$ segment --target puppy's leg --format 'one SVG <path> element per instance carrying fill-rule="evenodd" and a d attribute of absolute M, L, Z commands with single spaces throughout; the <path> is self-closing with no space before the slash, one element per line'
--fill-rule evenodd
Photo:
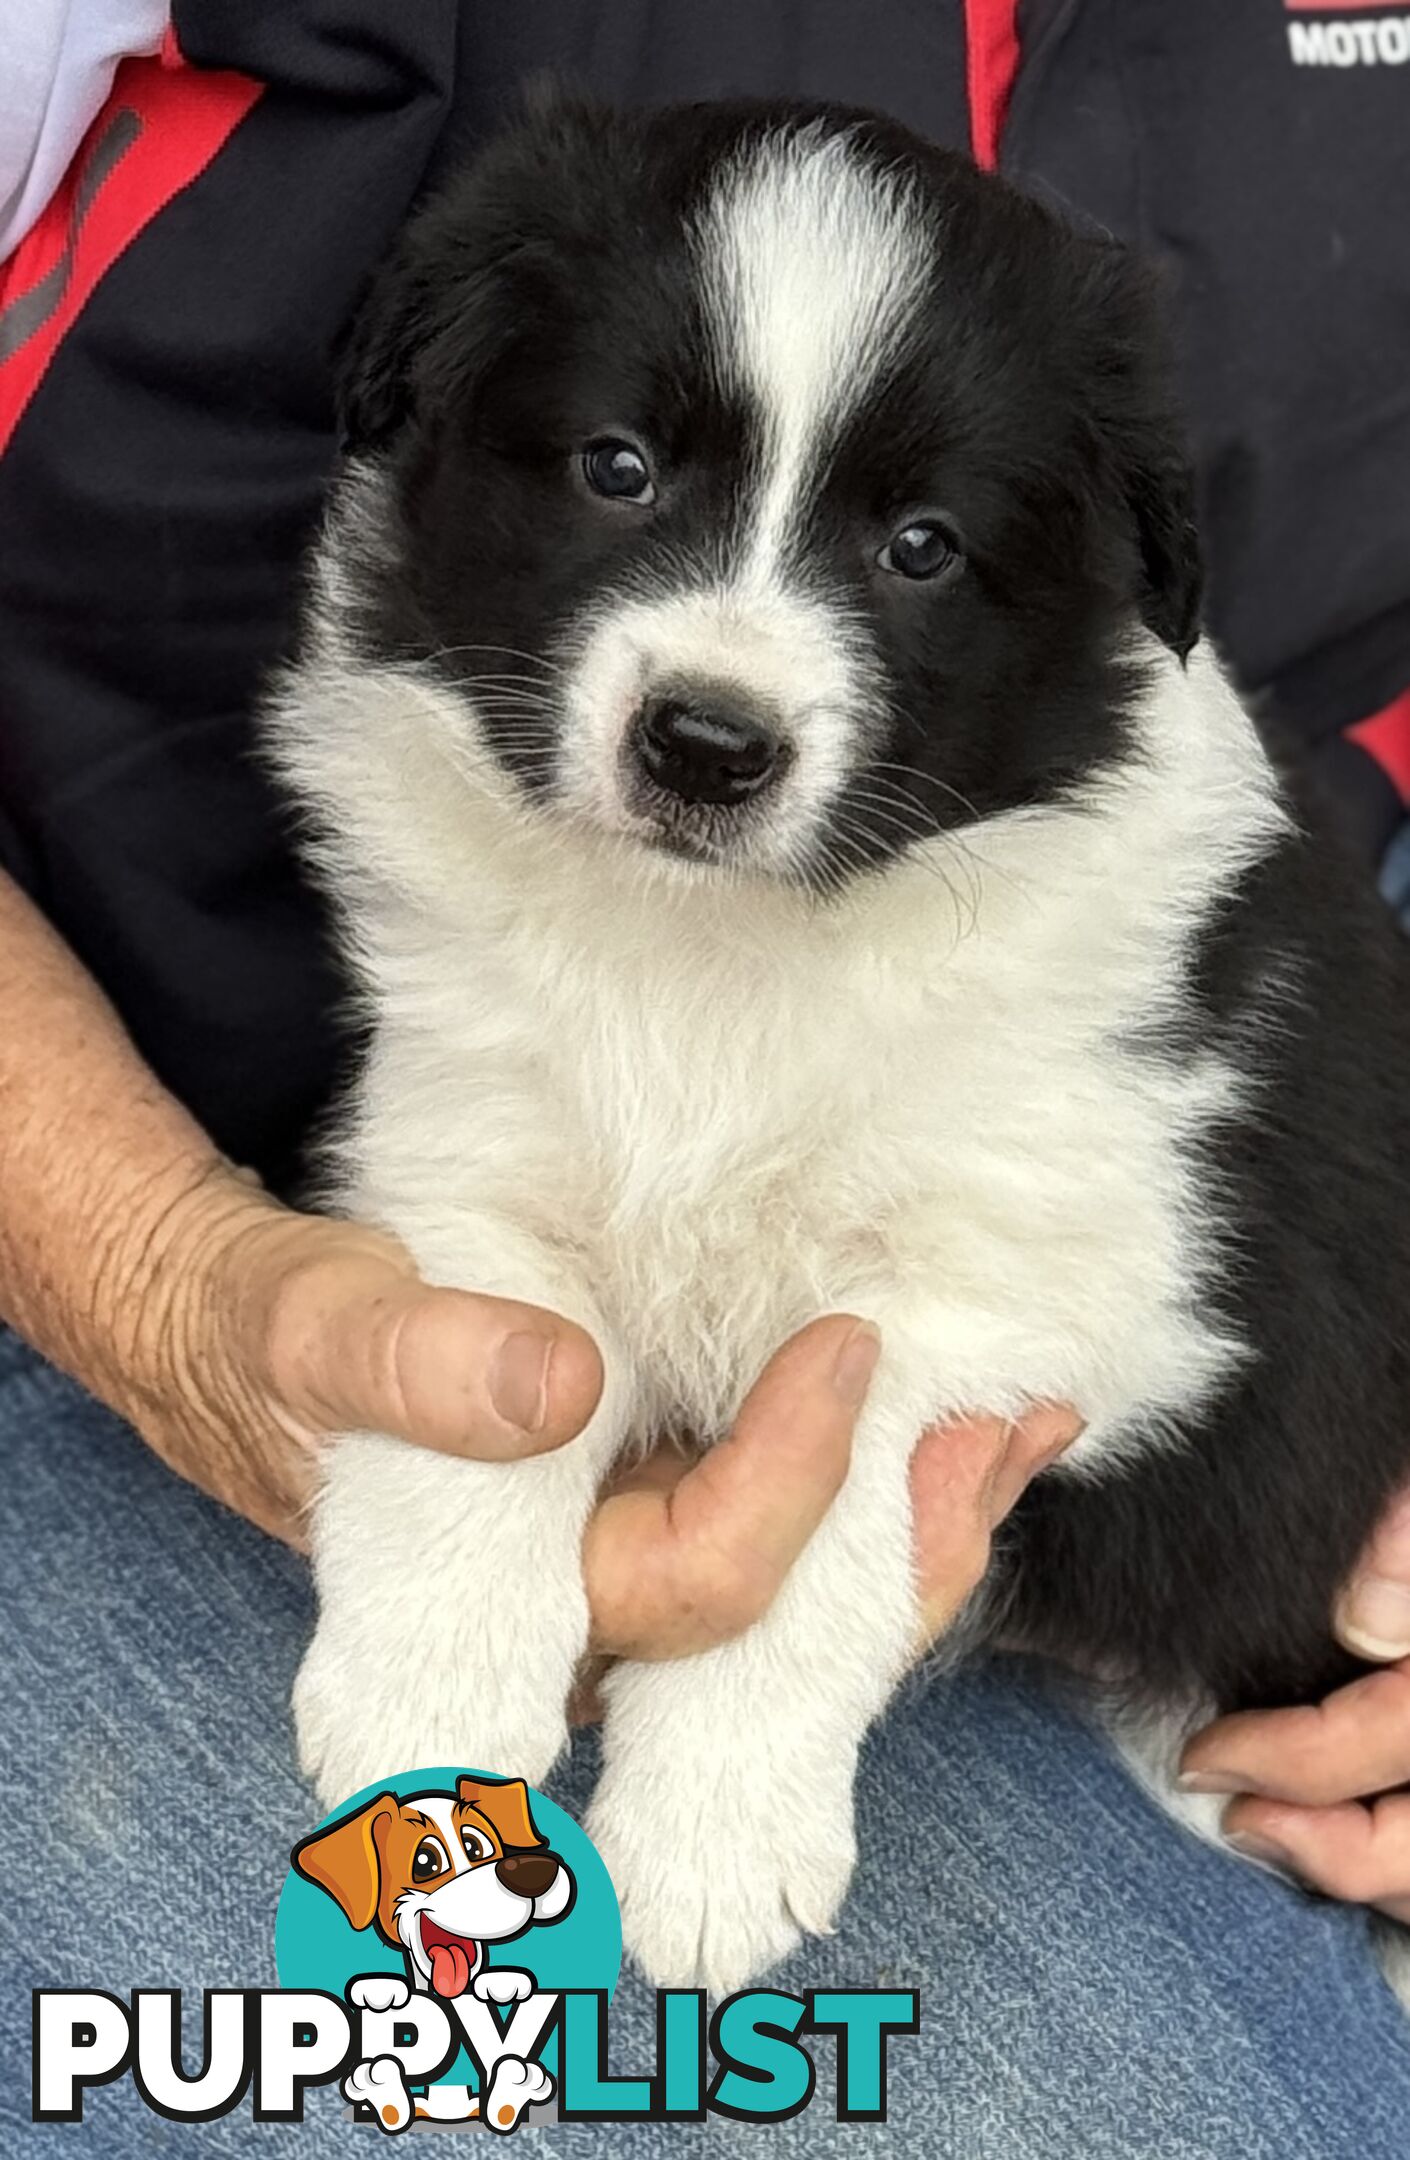
<path fill-rule="evenodd" d="M 804 1931 L 827 1932 L 843 1899 L 854 1866 L 853 1785 L 859 1742 L 916 1651 L 919 1624 L 912 1572 L 908 1464 L 919 1433 L 937 1406 L 939 1390 L 922 1370 L 884 1359 L 857 1432 L 849 1480 L 763 1619 L 738 1639 L 687 1661 L 619 1666 L 606 1682 L 605 1770 L 589 1824 L 621 1899 L 626 1942 L 656 1984 L 732 1990 L 785 1955 Z"/>
<path fill-rule="evenodd" d="M 627 1427 L 629 1389 L 626 1368 L 583 1291 L 512 1238 L 483 1229 L 468 1238 L 454 1271 L 437 1264 L 434 1279 L 460 1281 L 562 1312 L 588 1328 L 602 1351 L 606 1376 L 602 1400 L 584 1433 L 560 1449 L 512 1463 L 481 1464 L 370 1435 L 347 1436 L 332 1448 L 313 1522 L 313 1553 L 320 1608 L 316 1631 L 295 1684 L 293 1704 L 302 1766 L 329 1804 L 399 1770 L 449 1764 L 542 1780 L 565 1738 L 565 1702 L 588 1633 L 580 1554 L 583 1525 Z"/>

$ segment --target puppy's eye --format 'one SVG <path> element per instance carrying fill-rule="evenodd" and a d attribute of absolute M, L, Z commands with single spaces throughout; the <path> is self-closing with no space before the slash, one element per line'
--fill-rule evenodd
<path fill-rule="evenodd" d="M 931 580 L 958 569 L 962 561 L 960 545 L 952 529 L 937 520 L 918 520 L 901 529 L 879 553 L 878 562 L 883 569 L 913 581 Z"/>
<path fill-rule="evenodd" d="M 466 1854 L 473 1864 L 492 1858 L 494 1847 L 484 1835 L 468 1825 L 463 1825 L 461 1829 L 461 1837 Z"/>
<path fill-rule="evenodd" d="M 445 1850 L 437 1838 L 427 1837 L 420 1842 L 413 1856 L 411 1866 L 411 1876 L 414 1883 L 424 1882 L 438 1876 L 449 1867 L 449 1859 Z"/>
<path fill-rule="evenodd" d="M 595 493 L 608 499 L 644 506 L 655 501 L 655 488 L 645 456 L 634 444 L 618 438 L 604 438 L 587 446 L 582 456 L 582 471 L 588 486 Z"/>

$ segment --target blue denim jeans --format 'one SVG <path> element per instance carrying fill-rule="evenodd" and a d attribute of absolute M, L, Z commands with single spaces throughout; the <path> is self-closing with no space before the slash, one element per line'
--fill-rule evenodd
<path fill-rule="evenodd" d="M 739 2124 L 527 2127 L 516 2134 L 526 2155 L 852 2152 L 865 2144 L 917 2160 L 1402 2160 L 1410 2150 L 1410 2028 L 1378 1974 L 1362 1914 L 1313 1900 L 1185 1836 L 1132 1785 L 1072 1703 L 1035 1668 L 1007 1660 L 908 1687 L 867 1747 L 860 1789 L 861 1867 L 836 1937 L 807 1943 L 782 1985 L 918 1987 L 921 2032 L 892 2040 L 887 2125 L 838 2126 L 823 2103 L 765 2132 Z M 3 1703 L 0 1732 L 0 2153 L 84 2151 L 111 2160 L 149 2153 L 318 2156 L 378 2148 L 376 2131 L 352 2129 L 333 2090 L 312 2093 L 303 2125 L 255 2126 L 246 2110 L 202 2127 L 172 2125 L 143 2109 L 127 2078 L 89 2094 L 80 2128 L 29 2122 L 29 1990 L 35 1986 L 271 1986 L 273 1913 L 292 1844 L 318 1816 L 295 1767 L 286 1701 L 312 1611 L 305 1564 L 169 1476 L 125 1428 L 0 1330 L 0 1560 Z M 647 2073 L 654 2062 L 647 1990 L 628 1972 L 612 2010 L 614 2068 Z M 580 1812 L 594 1772 L 594 1740 L 583 1734 L 553 1789 Z"/>

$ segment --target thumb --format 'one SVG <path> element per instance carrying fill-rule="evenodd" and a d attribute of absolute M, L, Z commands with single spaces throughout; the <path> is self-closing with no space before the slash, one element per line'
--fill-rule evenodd
<path fill-rule="evenodd" d="M 1386 1509 L 1337 1605 L 1335 1630 L 1343 1644 L 1361 1658 L 1373 1661 L 1394 1661 L 1410 1655 L 1410 1487 L 1399 1492 Z"/>
<path fill-rule="evenodd" d="M 378 1253 L 329 1254 L 298 1270 L 284 1286 L 271 1330 L 270 1367 L 276 1393 L 295 1420 L 318 1432 L 373 1429 L 440 1451 L 485 1460 L 512 1459 L 556 1448 L 582 1431 L 600 1398 L 604 1375 L 598 1349 L 583 1329 L 560 1316 L 522 1302 L 427 1285 L 395 1260 Z"/>

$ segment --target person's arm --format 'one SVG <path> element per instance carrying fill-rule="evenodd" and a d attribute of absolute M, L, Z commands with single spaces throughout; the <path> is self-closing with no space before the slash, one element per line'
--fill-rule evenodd
<path fill-rule="evenodd" d="M 367 1426 L 452 1452 L 503 1458 L 558 1445 L 583 1427 L 601 1390 L 599 1353 L 580 1328 L 531 1306 L 425 1286 L 397 1242 L 370 1230 L 287 1210 L 231 1166 L 145 1065 L 98 987 L 13 881 L 0 874 L 0 1317 L 129 1421 L 172 1468 L 272 1532 L 298 1543 L 321 1435 Z"/>

